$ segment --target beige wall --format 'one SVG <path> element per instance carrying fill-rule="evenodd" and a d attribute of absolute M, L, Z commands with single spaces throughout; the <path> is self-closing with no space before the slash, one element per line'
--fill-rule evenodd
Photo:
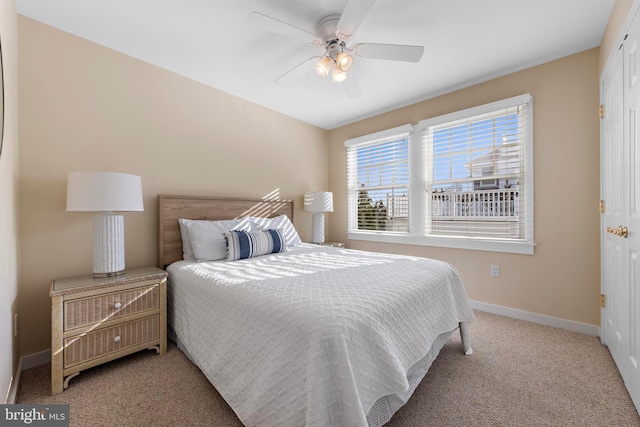
<path fill-rule="evenodd" d="M 18 345 L 13 336 L 13 315 L 17 308 L 18 288 L 18 179 L 18 92 L 17 73 L 18 69 L 17 46 L 17 20 L 14 0 L 0 0 L 0 42 L 2 46 L 2 58 L 4 82 L 4 135 L 0 159 L 0 344 L 0 402 L 4 402 L 18 361 Z"/>
<path fill-rule="evenodd" d="M 330 173 L 329 185 L 334 194 L 334 212 L 329 214 L 331 227 L 329 235 L 331 240 L 346 241 L 346 169 L 344 140 L 362 135 L 479 105 L 526 93 L 533 95 L 534 112 L 535 236 L 535 255 L 518 255 L 501 253 L 350 241 L 347 247 L 437 258 L 451 262 L 460 271 L 470 298 L 482 302 L 593 325 L 599 325 L 600 262 L 599 255 L 599 186 L 598 49 L 593 49 L 535 67 L 330 131 L 329 157 Z M 490 264 L 499 264 L 501 276 L 497 278 L 490 277 Z"/>
<path fill-rule="evenodd" d="M 106 170 L 136 174 L 142 177 L 145 211 L 141 213 L 125 213 L 126 263 L 128 267 L 156 265 L 156 194 L 179 194 L 260 197 L 275 193 L 296 202 L 294 222 L 304 240 L 310 238 L 311 216 L 302 211 L 302 196 L 305 191 L 327 189 L 328 135 L 325 131 L 44 25 L 21 16 L 18 21 L 20 81 L 20 204 L 21 226 L 20 313 L 24 334 L 20 335 L 21 353 L 25 355 L 50 348 L 50 312 L 48 291 L 51 279 L 92 272 L 92 215 L 65 211 L 67 172 L 74 170 Z"/>

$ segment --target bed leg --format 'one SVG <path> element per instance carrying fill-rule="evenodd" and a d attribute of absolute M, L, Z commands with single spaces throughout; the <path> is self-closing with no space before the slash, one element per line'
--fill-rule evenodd
<path fill-rule="evenodd" d="M 462 344 L 465 355 L 469 355 L 473 354 L 473 350 L 471 346 L 470 329 L 468 322 L 460 322 L 459 325 Z"/>

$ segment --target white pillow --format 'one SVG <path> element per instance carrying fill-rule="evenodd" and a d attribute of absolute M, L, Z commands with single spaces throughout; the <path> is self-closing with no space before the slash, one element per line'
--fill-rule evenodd
<path fill-rule="evenodd" d="M 179 219 L 179 223 L 182 242 L 183 252 L 183 259 L 187 261 L 196 261 L 196 260 L 191 244 L 189 237 L 188 228 L 186 223 L 192 221 L 188 219 Z"/>
<path fill-rule="evenodd" d="M 285 214 L 273 218 L 251 217 L 249 218 L 253 224 L 252 231 L 264 231 L 270 229 L 277 229 L 281 231 L 287 243 L 288 247 L 300 245 L 302 242 L 294 226 Z"/>
<path fill-rule="evenodd" d="M 251 231 L 251 223 L 247 217 L 243 219 L 225 220 L 216 221 L 194 220 L 183 220 L 187 228 L 190 242 L 196 261 L 200 262 L 224 259 L 227 257 L 227 246 L 224 232 L 231 230 L 240 230 Z"/>

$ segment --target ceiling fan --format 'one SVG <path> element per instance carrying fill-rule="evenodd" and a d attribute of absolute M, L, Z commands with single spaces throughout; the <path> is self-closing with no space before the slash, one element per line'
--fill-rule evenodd
<path fill-rule="evenodd" d="M 350 46 L 350 42 L 359 26 L 376 0 L 348 0 L 341 15 L 328 15 L 320 20 L 314 33 L 305 30 L 275 18 L 254 11 L 247 17 L 250 24 L 274 33 L 294 38 L 306 43 L 323 48 L 325 53 L 321 56 L 314 56 L 297 65 L 277 78 L 275 82 L 281 84 L 286 83 L 306 71 L 312 65 L 319 76 L 326 77 L 331 73 L 333 82 L 346 82 L 345 88 L 349 97 L 356 97 L 361 93 L 354 78 L 347 80 L 347 73 L 352 67 L 354 58 L 366 58 L 412 62 L 418 62 L 422 57 L 424 50 L 423 46 L 372 43 L 360 43 Z"/>

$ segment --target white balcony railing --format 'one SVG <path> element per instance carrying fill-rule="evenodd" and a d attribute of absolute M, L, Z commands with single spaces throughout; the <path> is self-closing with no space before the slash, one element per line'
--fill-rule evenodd
<path fill-rule="evenodd" d="M 433 192 L 431 200 L 432 205 L 431 209 L 433 220 L 452 220 L 464 218 L 466 220 L 486 220 L 517 221 L 519 216 L 519 193 L 518 189 L 500 189 L 498 190 L 470 191 L 466 192 Z"/>

